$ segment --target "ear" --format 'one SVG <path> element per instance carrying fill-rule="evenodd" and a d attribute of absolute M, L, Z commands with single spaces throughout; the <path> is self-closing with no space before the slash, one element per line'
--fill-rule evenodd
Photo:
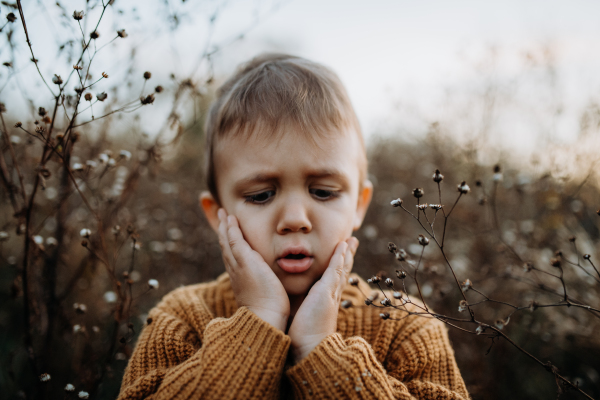
<path fill-rule="evenodd" d="M 215 232 L 217 232 L 219 224 L 218 211 L 221 207 L 209 191 L 203 191 L 200 195 L 199 201 L 201 206 L 210 225 Z"/>
<path fill-rule="evenodd" d="M 355 231 L 359 229 L 362 223 L 372 198 L 373 190 L 373 185 L 371 181 L 365 180 L 359 193 L 356 212 L 354 221 L 354 225 L 353 230 Z"/>

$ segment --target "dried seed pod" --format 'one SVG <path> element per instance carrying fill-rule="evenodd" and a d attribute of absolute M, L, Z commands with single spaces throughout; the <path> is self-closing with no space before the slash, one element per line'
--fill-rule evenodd
<path fill-rule="evenodd" d="M 402 280 L 406 278 L 407 275 L 405 271 L 403 270 L 397 270 L 396 273 L 397 277 Z"/>
<path fill-rule="evenodd" d="M 437 183 L 441 182 L 444 178 L 445 177 L 441 174 L 439 169 L 436 169 L 434 174 L 433 175 L 433 181 Z"/>
<path fill-rule="evenodd" d="M 421 234 L 419 234 L 418 240 L 419 244 L 423 246 L 427 246 L 429 243 L 429 239 L 424 236 Z"/>
<path fill-rule="evenodd" d="M 413 196 L 416 198 L 420 198 L 424 196 L 424 190 L 421 188 L 417 188 L 413 189 Z"/>
<path fill-rule="evenodd" d="M 392 279 L 391 278 L 387 278 L 385 281 L 385 283 L 388 287 L 392 288 L 394 285 L 394 283 Z"/>

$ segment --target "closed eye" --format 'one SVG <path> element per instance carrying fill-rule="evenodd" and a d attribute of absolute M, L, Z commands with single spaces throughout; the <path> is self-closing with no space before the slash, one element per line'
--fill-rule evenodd
<path fill-rule="evenodd" d="M 313 189 L 309 189 L 309 191 L 313 196 L 319 200 L 328 200 L 339 196 L 339 192 L 323 189 L 311 188 Z"/>
<path fill-rule="evenodd" d="M 270 190 L 262 192 L 255 194 L 253 194 L 245 196 L 245 201 L 246 203 L 257 204 L 264 204 L 268 202 L 275 194 L 275 190 Z"/>

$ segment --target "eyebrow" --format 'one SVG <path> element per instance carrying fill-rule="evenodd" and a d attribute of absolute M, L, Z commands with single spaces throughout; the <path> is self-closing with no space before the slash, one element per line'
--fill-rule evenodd
<path fill-rule="evenodd" d="M 279 173 L 259 173 L 247 176 L 237 181 L 235 185 L 236 190 L 245 186 L 257 183 L 264 183 L 277 181 L 279 177 Z M 308 171 L 303 175 L 307 178 L 326 178 L 330 177 L 339 180 L 344 184 L 348 184 L 347 179 L 344 174 L 334 169 L 317 169 Z"/>

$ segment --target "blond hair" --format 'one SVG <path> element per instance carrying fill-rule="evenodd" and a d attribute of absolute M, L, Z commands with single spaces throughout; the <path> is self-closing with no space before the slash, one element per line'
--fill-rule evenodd
<path fill-rule="evenodd" d="M 359 137 L 361 148 L 359 164 L 361 185 L 366 178 L 367 170 L 366 153 L 359 123 L 346 91 L 338 77 L 333 71 L 317 63 L 298 57 L 282 54 L 263 54 L 254 58 L 244 65 L 216 91 L 216 98 L 209 111 L 205 129 L 206 136 L 205 175 L 207 187 L 215 199 L 219 202 L 215 176 L 214 159 L 215 148 L 218 140 L 233 135 L 248 135 L 253 134 L 270 135 L 281 134 L 284 130 L 278 129 L 285 124 L 292 124 L 311 139 L 316 135 L 324 135 L 347 128 L 353 129 Z M 256 129 L 260 124 L 260 130 Z"/>

